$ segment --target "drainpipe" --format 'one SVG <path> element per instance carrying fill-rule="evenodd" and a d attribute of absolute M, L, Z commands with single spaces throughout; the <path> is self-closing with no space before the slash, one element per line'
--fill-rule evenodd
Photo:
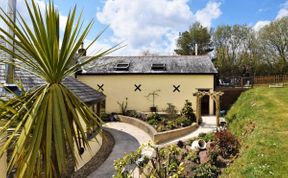
<path fill-rule="evenodd" d="M 198 44 L 196 42 L 195 47 L 195 56 L 199 55 L 198 54 Z"/>
<path fill-rule="evenodd" d="M 11 64 L 7 64 L 9 65 L 6 65 L 6 84 L 9 86 L 14 84 L 15 66 Z M 14 22 L 16 22 L 16 0 L 8 0 L 8 5 L 7 12 L 10 18 L 13 19 Z M 12 29 L 8 27 L 8 33 L 14 38 L 12 39 L 8 38 L 9 42 L 13 44 L 13 45 L 8 44 L 6 43 L 7 48 L 11 50 L 15 51 L 14 44 L 14 43 L 13 39 L 14 39 L 15 39 L 15 35 Z M 13 58 L 15 56 L 8 54 L 8 60 L 11 60 L 9 61 L 14 62 Z"/>

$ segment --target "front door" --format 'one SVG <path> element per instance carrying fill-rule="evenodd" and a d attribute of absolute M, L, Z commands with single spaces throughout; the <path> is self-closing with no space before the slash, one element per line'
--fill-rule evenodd
<path fill-rule="evenodd" d="M 201 104 L 201 114 L 202 116 L 209 115 L 209 110 L 210 102 L 209 104 L 210 100 L 210 96 L 206 95 L 202 97 Z M 209 92 L 209 90 L 208 90 L 200 90 L 198 91 Z"/>

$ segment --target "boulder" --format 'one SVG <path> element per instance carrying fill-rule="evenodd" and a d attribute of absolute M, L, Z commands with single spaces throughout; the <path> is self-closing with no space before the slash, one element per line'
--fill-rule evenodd
<path fill-rule="evenodd" d="M 199 153 L 200 163 L 202 164 L 207 163 L 210 159 L 207 151 L 206 150 L 204 151 L 200 151 Z"/>

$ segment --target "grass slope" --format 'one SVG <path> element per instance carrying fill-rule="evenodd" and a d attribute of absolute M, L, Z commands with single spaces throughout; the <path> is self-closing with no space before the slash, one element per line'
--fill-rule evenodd
<path fill-rule="evenodd" d="M 230 123 L 229 127 L 234 134 L 238 137 L 241 143 L 241 150 L 239 156 L 230 167 L 226 169 L 222 177 L 231 177 L 236 178 L 241 177 L 245 178 L 264 177 L 288 177 L 288 88 L 255 88 L 243 93 L 227 114 L 227 119 Z"/>

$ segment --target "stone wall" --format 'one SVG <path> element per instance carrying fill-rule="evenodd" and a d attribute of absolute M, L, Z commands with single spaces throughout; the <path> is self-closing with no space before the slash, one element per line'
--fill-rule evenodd
<path fill-rule="evenodd" d="M 185 127 L 172 130 L 163 132 L 157 132 L 152 126 L 147 123 L 136 118 L 120 115 L 118 115 L 120 121 L 123 122 L 128 123 L 137 127 L 145 132 L 150 135 L 151 138 L 156 144 L 160 144 L 169 141 L 173 140 L 186 135 L 194 131 L 198 128 L 199 125 L 195 123 L 194 123 L 190 126 Z"/>

